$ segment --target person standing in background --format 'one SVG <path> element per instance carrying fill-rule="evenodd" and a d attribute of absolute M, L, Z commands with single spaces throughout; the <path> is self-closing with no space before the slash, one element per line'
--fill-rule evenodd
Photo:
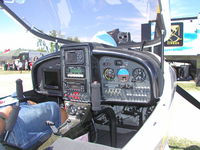
<path fill-rule="evenodd" d="M 22 73 L 22 65 L 23 65 L 21 61 L 19 61 L 18 65 L 19 69 L 17 69 L 21 72 L 19 73 Z"/>

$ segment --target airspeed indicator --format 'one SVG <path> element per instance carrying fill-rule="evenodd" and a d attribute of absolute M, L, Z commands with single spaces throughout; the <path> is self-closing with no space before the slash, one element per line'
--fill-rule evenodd
<path fill-rule="evenodd" d="M 114 70 L 110 68 L 106 68 L 104 71 L 104 73 L 103 73 L 106 80 L 113 80 L 115 78 L 115 74 Z"/>

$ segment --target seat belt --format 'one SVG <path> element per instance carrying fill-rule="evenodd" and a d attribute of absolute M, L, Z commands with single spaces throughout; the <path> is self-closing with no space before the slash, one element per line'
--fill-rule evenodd
<path fill-rule="evenodd" d="M 196 107 L 196 108 L 200 109 L 200 102 L 190 94 L 181 87 L 178 85 L 177 84 L 176 91 L 178 93 L 190 103 Z"/>

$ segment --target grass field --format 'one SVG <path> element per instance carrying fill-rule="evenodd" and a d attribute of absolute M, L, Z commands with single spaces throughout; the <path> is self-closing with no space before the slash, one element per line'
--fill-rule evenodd
<path fill-rule="evenodd" d="M 188 91 L 200 91 L 200 87 L 197 87 L 195 83 L 196 82 L 178 82 L 176 83 L 184 89 Z"/>
<path fill-rule="evenodd" d="M 182 139 L 175 137 L 173 137 L 169 139 L 169 143 L 170 147 L 171 150 L 200 150 L 200 142 L 192 141 L 191 141 L 187 139 Z"/>

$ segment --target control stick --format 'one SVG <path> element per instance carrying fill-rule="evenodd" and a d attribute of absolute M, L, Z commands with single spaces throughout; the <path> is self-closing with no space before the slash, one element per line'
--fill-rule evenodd
<path fill-rule="evenodd" d="M 95 111 L 100 111 L 101 109 L 101 103 L 100 88 L 100 83 L 99 83 L 96 81 L 95 81 L 91 84 L 92 90 L 91 96 L 92 106 L 92 110 Z"/>
<path fill-rule="evenodd" d="M 16 90 L 17 98 L 19 101 L 24 99 L 23 93 L 23 89 L 22 80 L 21 79 L 17 79 L 16 82 Z"/>

